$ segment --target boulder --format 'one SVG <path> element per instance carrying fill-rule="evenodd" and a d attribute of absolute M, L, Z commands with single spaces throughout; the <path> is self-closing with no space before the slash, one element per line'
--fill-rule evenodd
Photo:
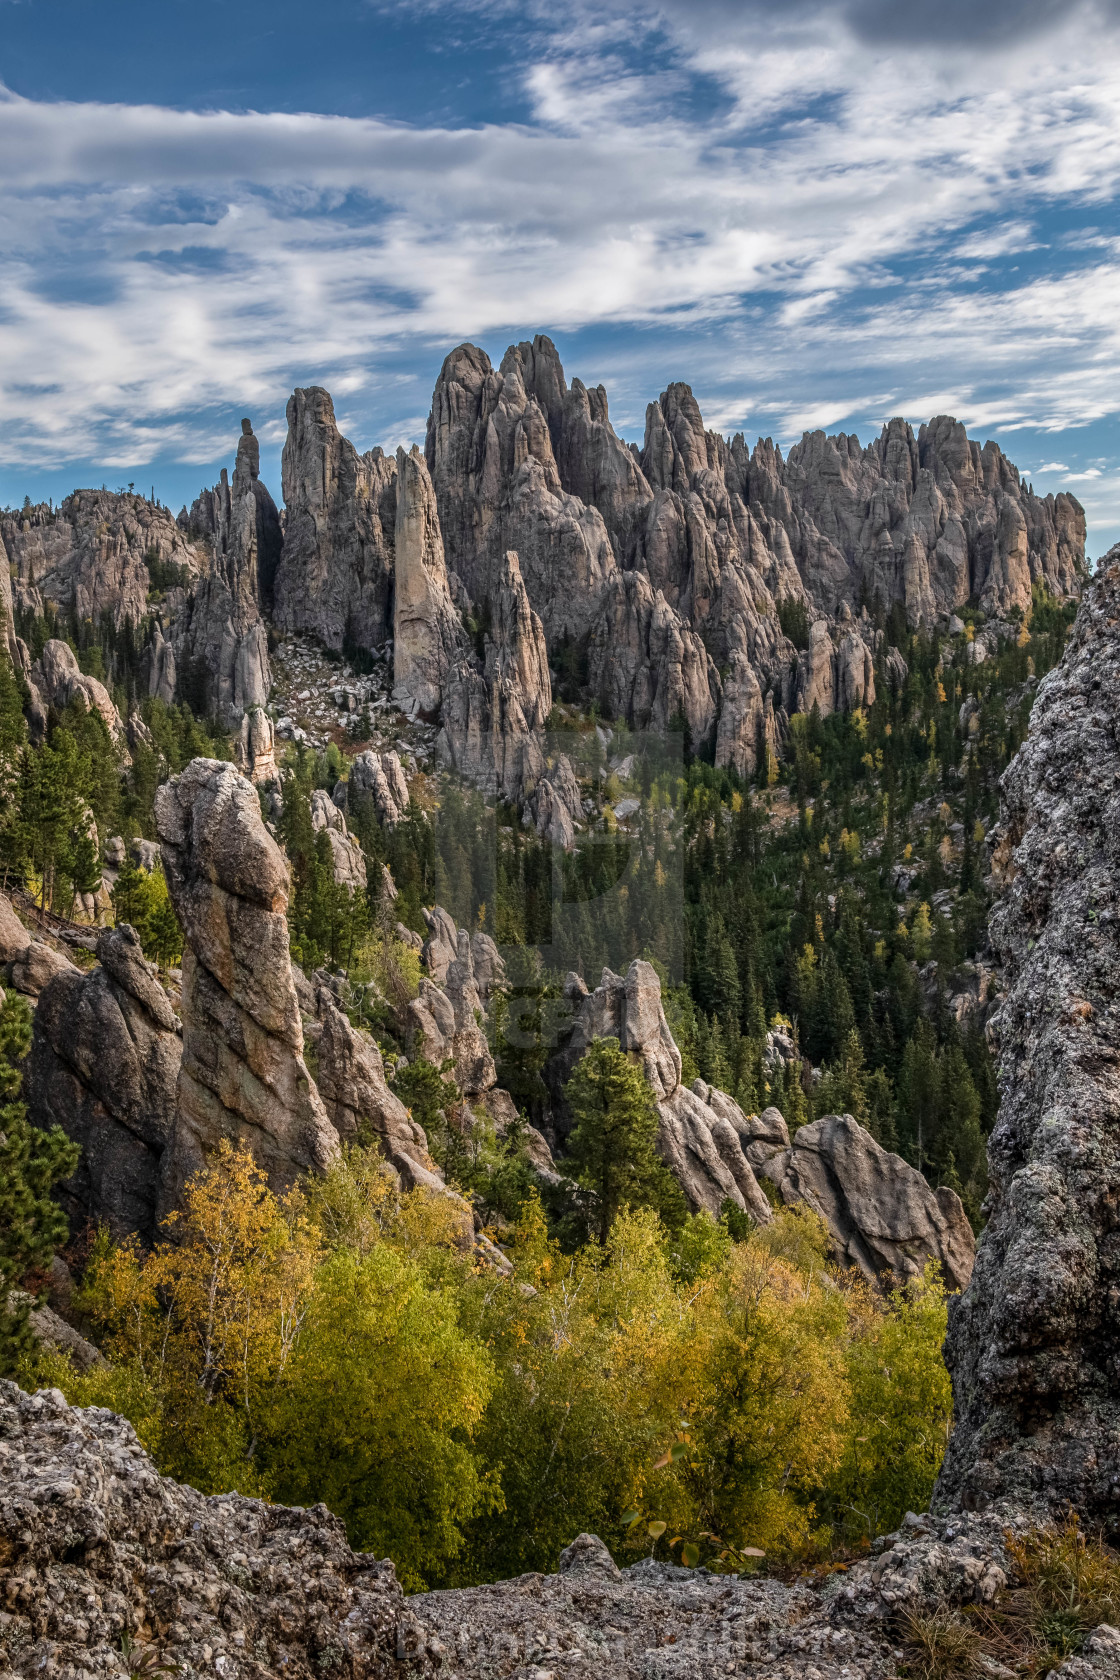
<path fill-rule="evenodd" d="M 56 976 L 77 972 L 74 966 L 64 954 L 43 940 L 36 938 L 12 961 L 8 971 L 13 987 L 18 991 L 32 998 L 37 998 Z"/>
<path fill-rule="evenodd" d="M 168 1192 L 174 1197 L 222 1138 L 247 1143 L 274 1188 L 285 1188 L 300 1172 L 324 1170 L 337 1157 L 339 1144 L 303 1058 L 303 1034 L 289 954 L 286 914 L 290 881 L 284 857 L 262 822 L 256 789 L 232 765 L 198 758 L 156 792 L 155 811 L 169 891 L 185 936 L 182 975 L 183 1056 L 179 1079 L 179 1118 L 175 1134 Z"/>
<path fill-rule="evenodd" d="M 0 893 L 0 963 L 8 964 L 22 957 L 32 941 L 32 935 L 19 918 L 7 897 Z"/>
<path fill-rule="evenodd" d="M 44 985 L 34 1016 L 32 1042 L 24 1077 L 24 1094 L 31 1122 L 47 1130 L 57 1122 L 83 1150 L 76 1172 L 61 1188 L 61 1198 L 75 1230 L 104 1222 L 121 1241 L 136 1232 L 146 1244 L 156 1240 L 159 1220 L 168 1209 L 164 1188 L 168 1151 L 175 1129 L 182 1044 L 175 1014 L 131 927 L 125 925 L 102 933 L 97 944 L 98 966 L 85 974 L 67 965 Z"/>

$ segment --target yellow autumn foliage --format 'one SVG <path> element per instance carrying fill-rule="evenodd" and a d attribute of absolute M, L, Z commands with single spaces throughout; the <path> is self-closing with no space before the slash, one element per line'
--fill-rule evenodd
<path fill-rule="evenodd" d="M 555 1566 L 560 1549 L 582 1530 L 598 1531 L 620 1556 L 687 1543 L 687 1558 L 754 1549 L 775 1558 L 802 1556 L 882 1529 L 928 1497 L 944 1445 L 949 1388 L 940 1356 L 945 1300 L 932 1276 L 889 1300 L 827 1265 L 827 1231 L 812 1213 L 786 1210 L 734 1243 L 726 1226 L 701 1213 L 671 1236 L 653 1210 L 624 1208 L 601 1243 L 566 1252 L 551 1237 L 538 1199 L 526 1201 L 508 1243 L 514 1272 L 504 1279 L 475 1260 L 464 1205 L 438 1193 L 403 1193 L 374 1150 L 354 1148 L 325 1178 L 277 1198 L 246 1151 L 225 1145 L 186 1190 L 184 1210 L 153 1254 L 98 1238 L 81 1296 L 111 1367 L 79 1375 L 56 1358 L 44 1375 L 78 1404 L 108 1404 L 131 1418 L 160 1469 L 212 1492 L 233 1488 L 293 1504 L 325 1502 L 343 1518 L 353 1545 L 392 1556 L 407 1588 L 501 1577 Z"/>

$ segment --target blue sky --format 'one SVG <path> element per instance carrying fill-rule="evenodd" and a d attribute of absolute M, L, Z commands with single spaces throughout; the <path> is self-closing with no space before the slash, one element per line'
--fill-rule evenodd
<path fill-rule="evenodd" d="M 616 428 L 641 439 L 645 405 L 672 378 L 691 382 L 710 425 L 791 442 L 812 425 L 872 436 L 887 416 L 954 412 L 981 438 L 995 437 L 1041 491 L 1069 487 L 1087 506 L 1093 557 L 1120 538 L 1120 9 L 1104 0 L 944 0 L 934 9 L 889 0 L 568 0 L 564 7 L 541 0 L 146 0 L 0 0 L 0 503 L 63 494 L 75 484 L 136 482 L 177 508 L 232 459 L 241 414 L 252 416 L 263 444 L 262 471 L 278 496 L 285 399 L 294 384 L 324 383 L 358 447 L 421 439 L 438 365 L 451 346 L 469 337 L 498 358 L 510 340 L 549 331 L 572 374 L 607 387 Z"/>

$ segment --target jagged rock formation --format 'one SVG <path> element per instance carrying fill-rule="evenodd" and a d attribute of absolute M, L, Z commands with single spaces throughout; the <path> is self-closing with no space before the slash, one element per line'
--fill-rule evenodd
<path fill-rule="evenodd" d="M 14 599 L 21 610 L 41 615 L 48 601 L 65 614 L 75 610 L 79 619 L 99 622 L 102 612 L 110 613 L 118 630 L 128 619 L 138 626 L 146 617 L 150 580 L 148 561 L 181 568 L 189 580 L 198 576 L 200 558 L 169 510 L 136 494 L 77 489 L 55 509 L 43 503 L 13 515 L 0 515 L 0 563 L 4 549 L 14 571 Z"/>
<path fill-rule="evenodd" d="M 355 757 L 350 766 L 348 780 L 337 783 L 332 797 L 341 810 L 352 813 L 351 801 L 368 798 L 372 801 L 379 821 L 384 827 L 393 828 L 400 822 L 410 803 L 409 791 L 398 752 L 392 750 L 380 753 L 367 749 Z"/>
<path fill-rule="evenodd" d="M 1120 1471 L 1120 1319 L 1120 1253 L 1116 1238 L 1116 1188 L 1120 1178 L 1120 1081 L 1116 1072 L 1120 1025 L 1117 946 L 1120 906 L 1120 765 L 1116 741 L 1117 696 L 1120 691 L 1120 559 L 1119 547 L 1106 557 L 1077 617 L 1063 661 L 1039 686 L 1026 742 L 1004 775 L 1002 819 L 994 839 L 993 867 L 1004 892 L 991 917 L 991 937 L 1004 965 L 1006 993 L 991 1023 L 1002 1074 L 1002 1104 L 989 1144 L 989 1213 L 970 1287 L 952 1307 L 946 1355 L 953 1379 L 956 1425 L 936 1494 L 939 1502 L 977 1507 L 1001 1496 L 1044 1498 L 1056 1511 L 1067 1503 L 1115 1532 Z"/>
<path fill-rule="evenodd" d="M 829 1116 L 798 1129 L 792 1144 L 783 1117 L 775 1107 L 747 1117 L 730 1096 L 698 1079 L 689 1088 L 681 1084 L 681 1056 L 664 1015 L 657 972 L 641 959 L 631 963 L 625 979 L 604 968 L 600 986 L 590 994 L 579 975 L 569 974 L 564 988 L 573 1019 L 568 1038 L 549 1066 L 548 1077 L 560 1132 L 566 1130 L 561 1088 L 594 1039 L 612 1037 L 642 1064 L 660 1113 L 659 1152 L 677 1177 L 692 1208 L 718 1215 L 727 1198 L 763 1224 L 773 1216 L 757 1175 L 765 1175 L 786 1205 L 807 1204 L 826 1220 L 837 1264 L 858 1267 L 871 1283 L 889 1274 L 900 1281 L 920 1273 L 930 1259 L 938 1262 L 949 1288 L 963 1288 L 971 1273 L 975 1244 L 961 1201 L 950 1189 L 932 1190 L 918 1171 L 885 1150 L 849 1116 Z"/>
<path fill-rule="evenodd" d="M 324 1170 L 338 1154 L 338 1139 L 304 1063 L 302 1027 L 291 970 L 286 917 L 290 878 L 282 855 L 263 824 L 256 789 L 229 764 L 198 758 L 157 791 L 155 809 L 168 888 L 185 936 L 182 970 L 183 1053 L 178 1088 L 179 1110 L 167 1183 L 172 1199 L 222 1138 L 246 1141 L 274 1186 L 287 1186 L 300 1171 Z"/>
<path fill-rule="evenodd" d="M 407 1006 L 407 1029 L 410 1051 L 441 1067 L 446 1059 L 452 1059 L 452 1077 L 467 1100 L 481 1099 L 496 1087 L 497 1073 L 483 1027 L 483 1001 L 476 976 L 471 937 L 465 929 L 455 930 L 455 955 L 447 961 L 440 984 L 426 977 L 421 978 L 418 997 Z M 435 972 L 441 967 L 446 930 L 439 924 L 439 941 L 435 949 Z M 433 953 L 431 940 L 424 947 L 431 962 Z"/>
<path fill-rule="evenodd" d="M 510 549 L 518 553 L 530 601 L 539 615 L 549 638 L 585 636 L 597 618 L 602 590 L 617 564 L 601 512 L 563 489 L 551 433 L 567 396 L 563 373 L 551 341 L 541 338 L 509 348 L 497 373 L 483 351 L 463 344 L 446 358 L 434 391 L 426 442 L 426 457 L 435 490 L 448 565 L 478 605 L 493 602 L 501 584 L 503 558 Z M 601 432 L 610 463 L 628 484 L 634 479 L 633 464 L 620 440 Z M 603 457 L 598 472 L 605 481 L 611 474 Z"/>
<path fill-rule="evenodd" d="M 75 654 L 68 643 L 52 638 L 46 642 L 39 660 L 30 668 L 29 681 L 47 706 L 61 712 L 75 699 L 85 712 L 96 711 L 101 717 L 124 762 L 129 763 L 126 728 L 108 691 L 100 681 L 81 672 Z"/>
<path fill-rule="evenodd" d="M 395 578 L 393 619 L 394 657 L 394 699 L 411 718 L 432 719 L 438 715 L 452 664 L 465 643 L 465 633 L 452 601 L 435 497 L 425 460 L 415 445 L 411 451 L 397 450 L 397 490 L 395 532 Z"/>
<path fill-rule="evenodd" d="M 336 884 L 344 886 L 352 893 L 365 888 L 367 879 L 365 860 L 361 847 L 349 834 L 344 812 L 322 789 L 314 789 L 311 799 L 311 822 L 314 833 L 325 832 L 331 852 L 332 872 Z"/>
<path fill-rule="evenodd" d="M 255 784 L 267 784 L 276 781 L 279 775 L 275 754 L 275 730 L 271 719 L 261 706 L 253 706 L 242 716 L 237 745 L 238 768 Z"/>
<path fill-rule="evenodd" d="M 550 1083 L 556 1095 L 594 1039 L 612 1037 L 640 1061 L 656 1100 L 660 1118 L 658 1150 L 678 1179 L 693 1210 L 704 1209 L 718 1217 L 724 1201 L 728 1199 L 761 1223 L 770 1222 L 771 1210 L 739 1141 L 749 1124 L 732 1099 L 697 1082 L 691 1089 L 681 1084 L 681 1056 L 665 1019 L 657 973 L 648 962 L 635 960 L 624 978 L 604 968 L 600 986 L 590 994 L 579 976 L 570 973 L 564 987 L 574 1017 L 568 1041 L 550 1068 Z"/>
<path fill-rule="evenodd" d="M 208 706 L 228 725 L 236 723 L 244 712 L 267 703 L 271 685 L 266 629 L 260 609 L 271 602 L 273 581 L 280 555 L 281 537 L 279 515 L 268 491 L 259 478 L 259 446 L 247 418 L 242 424 L 232 484 L 223 468 L 219 484 L 194 501 L 187 523 L 189 531 L 206 539 L 210 564 L 191 601 L 182 657 L 203 673 Z M 158 651 L 151 666 L 154 680 L 159 663 Z"/>
<path fill-rule="evenodd" d="M 552 698 L 546 646 L 541 621 L 529 604 L 516 553 L 507 552 L 501 561 L 492 602 L 492 623 L 486 634 L 482 666 L 473 654 L 462 654 L 450 671 L 444 691 L 443 724 L 436 747 L 441 759 L 488 794 L 515 801 L 536 785 L 544 769 L 541 735 L 551 710 Z"/>
<path fill-rule="evenodd" d="M 280 628 L 311 633 L 335 651 L 349 644 L 369 650 L 380 647 L 392 633 L 393 566 L 397 462 L 377 447 L 363 456 L 339 433 L 329 393 L 319 387 L 295 390 L 287 405 L 288 434 L 283 453 L 282 472 L 286 517 L 283 554 L 274 584 L 274 617 Z"/>
<path fill-rule="evenodd" d="M 97 946 L 98 967 L 85 974 L 71 967 L 55 975 L 43 989 L 34 1015 L 32 1043 L 24 1077 L 24 1093 L 33 1122 L 45 1129 L 57 1123 L 83 1148 L 78 1168 L 61 1192 L 75 1231 L 104 1220 L 119 1240 L 137 1232 L 145 1242 L 155 1240 L 158 1219 L 164 1211 L 163 1176 L 166 1153 L 174 1132 L 182 1045 L 175 1016 L 162 986 L 144 958 L 135 931 L 126 925 L 100 935 Z"/>
<path fill-rule="evenodd" d="M 353 1028 L 324 986 L 318 997 L 320 1029 L 317 1046 L 317 1083 L 327 1114 L 344 1143 L 369 1135 L 378 1141 L 386 1160 L 395 1168 L 408 1190 L 421 1186 L 443 1190 L 443 1181 L 428 1151 L 426 1135 L 397 1097 L 389 1090 L 380 1051 L 369 1035 Z"/>
<path fill-rule="evenodd" d="M 791 1144 L 782 1117 L 773 1107 L 751 1123 L 747 1151 L 756 1171 L 772 1182 L 785 1205 L 806 1204 L 825 1219 L 831 1236 L 833 1257 L 838 1265 L 858 1268 L 869 1281 L 902 1281 L 920 1274 L 931 1259 L 937 1261 L 948 1289 L 959 1290 L 969 1282 L 975 1257 L 975 1239 L 958 1194 L 945 1187 L 933 1191 L 923 1176 L 897 1155 L 882 1149 L 870 1134 L 849 1115 L 828 1115 L 797 1129 Z"/>
<path fill-rule="evenodd" d="M 989 613 L 1030 612 L 1033 582 L 1064 598 L 1078 594 L 1084 577 L 1084 515 L 1072 496 L 1036 498 L 993 443 L 979 449 L 956 422 L 940 416 L 915 434 L 897 419 L 866 449 L 854 437 L 807 434 L 786 460 L 768 439 L 748 452 L 744 440 L 708 432 L 689 386 L 673 383 L 648 407 L 642 451 L 629 450 L 610 426 L 605 392 L 566 381 L 552 341 L 542 337 L 509 348 L 498 371 L 475 346 L 462 345 L 446 359 L 435 389 L 426 445 L 449 565 L 476 603 L 495 599 L 505 550 L 518 551 L 527 592 L 553 648 L 575 640 L 587 659 L 586 694 L 638 728 L 684 718 L 695 746 L 715 740 L 719 762 L 751 772 L 763 742 L 774 752 L 793 709 L 829 711 L 871 704 L 882 635 L 854 614 L 863 596 L 902 605 L 911 624 L 928 626 L 974 597 Z M 799 654 L 781 631 L 778 603 L 802 603 L 811 626 L 810 644 Z"/>
<path fill-rule="evenodd" d="M 412 1674 L 431 1673 L 432 1665 L 417 1653 L 423 1639 L 390 1565 L 351 1552 L 341 1522 L 322 1506 L 298 1511 L 232 1495 L 212 1499 L 157 1474 L 129 1424 L 107 1411 L 70 1409 L 57 1389 L 29 1396 L 7 1381 L 0 1384 L 0 1566 L 7 1591 L 0 1626 L 0 1672 L 14 1676 L 126 1677 L 146 1653 L 186 1676 L 215 1674 L 310 1680 L 327 1666 L 351 1680 L 384 1680 L 410 1662 Z M 120 1652 L 129 1635 L 137 1648 L 131 1663 Z"/>

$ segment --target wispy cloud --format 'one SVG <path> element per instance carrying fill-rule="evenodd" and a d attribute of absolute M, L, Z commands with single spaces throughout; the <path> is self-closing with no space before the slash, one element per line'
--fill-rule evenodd
<path fill-rule="evenodd" d="M 429 365 L 458 339 L 529 330 L 655 329 L 690 356 L 689 373 L 721 422 L 761 411 L 784 428 L 951 406 L 972 426 L 1061 430 L 1120 409 L 1120 331 L 1114 201 L 1120 181 L 1120 59 L 1106 6 L 1092 34 L 1043 1 L 1004 8 L 1005 38 L 999 54 L 935 52 L 876 0 L 759 9 L 717 0 L 641 13 L 569 11 L 559 28 L 544 20 L 524 76 L 530 121 L 427 129 L 374 119 L 29 101 L 0 88 L 0 456 L 10 464 L 95 458 L 138 464 L 161 455 L 211 459 L 217 412 L 231 403 L 275 413 L 294 381 L 329 383 L 358 420 L 376 407 L 391 441 L 416 434 L 421 397 L 401 366 Z M 660 365 L 648 338 L 642 353 L 601 344 L 603 368 L 630 358 L 619 411 L 638 425 L 638 386 L 651 396 Z M 1039 74 L 1038 31 L 1047 30 L 1045 74 Z"/>

